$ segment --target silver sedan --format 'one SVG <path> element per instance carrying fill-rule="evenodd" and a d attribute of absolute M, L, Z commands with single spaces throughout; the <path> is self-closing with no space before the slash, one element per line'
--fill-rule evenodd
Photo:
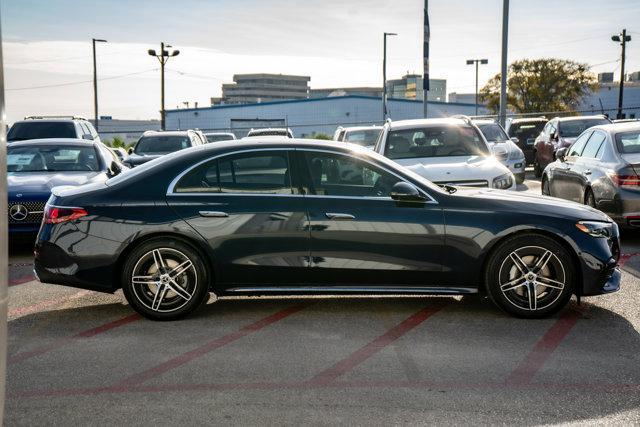
<path fill-rule="evenodd" d="M 496 158 L 510 170 L 514 175 L 518 184 L 524 183 L 525 175 L 525 168 L 526 164 L 524 152 L 518 147 L 514 141 L 510 139 L 504 130 L 501 125 L 491 120 L 474 120 L 473 123 L 478 127 L 489 144 Z"/>

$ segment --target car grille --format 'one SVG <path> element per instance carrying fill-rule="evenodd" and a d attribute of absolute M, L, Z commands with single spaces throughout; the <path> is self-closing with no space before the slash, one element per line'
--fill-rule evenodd
<path fill-rule="evenodd" d="M 487 187 L 489 186 L 488 181 L 484 180 L 463 180 L 459 181 L 444 181 L 434 182 L 438 185 L 466 186 L 471 187 Z"/>
<path fill-rule="evenodd" d="M 9 202 L 8 209 L 8 218 L 9 224 L 16 224 L 39 223 L 42 221 L 46 201 L 22 201 L 18 202 L 12 201 L 14 202 Z M 27 211 L 27 213 L 24 219 L 17 219 L 11 216 L 11 207 L 21 205 L 25 207 Z"/>

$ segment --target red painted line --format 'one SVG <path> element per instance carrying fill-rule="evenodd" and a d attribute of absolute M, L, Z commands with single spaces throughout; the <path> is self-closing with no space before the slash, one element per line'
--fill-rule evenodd
<path fill-rule="evenodd" d="M 43 309 L 51 306 L 60 304 L 70 300 L 76 299 L 87 295 L 92 292 L 88 290 L 84 290 L 74 294 L 48 300 L 42 301 L 38 303 L 24 307 L 20 307 L 9 310 L 8 317 L 13 317 L 23 315 L 31 314 L 39 311 Z"/>
<path fill-rule="evenodd" d="M 618 263 L 618 265 L 621 269 L 627 263 L 629 259 L 638 255 L 640 255 L 640 253 L 631 253 L 629 254 L 624 254 L 620 255 Z"/>
<path fill-rule="evenodd" d="M 100 334 L 141 319 L 140 314 L 133 314 L 85 331 L 79 333 L 72 336 L 56 340 L 46 345 L 41 346 L 32 350 L 16 354 L 8 357 L 7 360 L 7 364 L 14 364 L 36 356 L 38 356 L 59 348 L 67 344 L 83 338 L 90 338 Z"/>
<path fill-rule="evenodd" d="M 142 372 L 129 377 L 119 382 L 115 387 L 125 387 L 139 385 L 152 378 L 156 377 L 193 360 L 260 330 L 304 309 L 308 305 L 299 305 L 282 310 L 249 325 L 243 327 L 237 331 L 226 335 L 208 342 L 201 346 Z"/>
<path fill-rule="evenodd" d="M 308 381 L 315 385 L 326 384 L 334 380 L 362 363 L 416 327 L 443 308 L 443 306 L 433 306 L 424 308 L 406 319 L 385 333 L 329 368 L 321 372 Z"/>
<path fill-rule="evenodd" d="M 8 285 L 9 287 L 19 285 L 30 282 L 36 280 L 35 276 L 33 275 L 29 275 L 16 279 L 9 280 Z"/>
<path fill-rule="evenodd" d="M 536 344 L 529 354 L 524 358 L 506 380 L 506 384 L 512 386 L 521 386 L 530 384 L 532 380 L 575 325 L 581 316 L 577 311 L 569 310 L 560 316 L 554 324 Z"/>

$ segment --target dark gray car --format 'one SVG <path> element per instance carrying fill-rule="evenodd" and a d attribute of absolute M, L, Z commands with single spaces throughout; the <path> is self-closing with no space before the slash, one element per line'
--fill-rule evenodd
<path fill-rule="evenodd" d="M 640 227 L 640 122 L 596 126 L 588 129 L 582 133 L 570 147 L 558 150 L 556 161 L 548 165 L 542 175 L 542 193 L 548 195 L 590 205 L 606 213 L 621 225 Z"/>

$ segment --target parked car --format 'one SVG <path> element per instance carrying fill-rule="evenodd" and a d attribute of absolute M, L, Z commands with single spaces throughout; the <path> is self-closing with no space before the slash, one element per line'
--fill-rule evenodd
<path fill-rule="evenodd" d="M 615 292 L 620 286 L 618 227 L 605 214 L 586 206 L 544 197 L 474 188 L 446 191 L 398 164 L 361 147 L 334 141 L 282 140 L 223 142 L 176 152 L 92 187 L 79 189 L 55 189 L 45 209 L 45 216 L 35 248 L 35 271 L 40 281 L 112 293 L 121 287 L 131 307 L 149 318 L 167 320 L 183 317 L 201 306 L 211 292 L 218 297 L 245 295 L 374 294 L 464 294 L 487 293 L 498 306 L 512 315 L 531 318 L 547 316 L 560 310 L 574 294 L 582 296 Z M 337 163 L 351 164 L 360 169 L 360 180 L 345 180 L 335 172 Z"/>
<path fill-rule="evenodd" d="M 290 138 L 293 138 L 293 134 L 290 128 L 262 128 L 260 129 L 252 129 L 248 132 L 247 137 L 275 136 L 282 136 Z"/>
<path fill-rule="evenodd" d="M 8 143 L 19 141 L 34 139 L 63 138 L 79 139 L 100 142 L 100 138 L 92 123 L 84 118 L 72 116 L 30 116 L 20 121 L 16 121 L 9 130 L 7 136 Z"/>
<path fill-rule="evenodd" d="M 516 185 L 514 175 L 493 156 L 488 143 L 478 128 L 467 118 L 446 118 L 442 119 L 424 119 L 406 120 L 394 122 L 390 121 L 383 126 L 382 134 L 374 150 L 437 184 L 444 185 L 487 187 L 502 189 L 515 189 Z"/>
<path fill-rule="evenodd" d="M 124 148 L 120 147 L 110 147 L 110 148 L 116 155 L 120 161 L 121 162 L 128 158 L 128 154 L 126 150 Z"/>
<path fill-rule="evenodd" d="M 208 143 L 229 140 L 235 140 L 236 138 L 235 134 L 228 132 L 230 133 L 220 132 L 213 132 L 211 133 L 205 133 L 206 138 Z"/>
<path fill-rule="evenodd" d="M 508 135 L 524 153 L 526 161 L 526 165 L 533 165 L 535 154 L 535 142 L 537 137 L 539 136 L 548 120 L 544 117 L 530 117 L 528 118 L 512 119 L 507 121 L 505 129 Z"/>
<path fill-rule="evenodd" d="M 124 163 L 131 167 L 135 167 L 154 159 L 161 157 L 169 153 L 181 150 L 190 147 L 203 145 L 202 139 L 192 130 L 184 131 L 146 131 L 136 143 L 134 146 L 129 149 L 129 155 Z"/>
<path fill-rule="evenodd" d="M 40 227 L 46 202 L 50 197 L 52 188 L 59 186 L 77 186 L 89 183 L 103 182 L 126 169 L 108 148 L 99 142 L 91 142 L 75 139 L 50 138 L 52 139 L 32 140 L 12 143 L 7 147 L 8 213 L 9 232 L 12 236 L 25 235 L 33 238 Z"/>
<path fill-rule="evenodd" d="M 599 116 L 580 116 L 556 118 L 550 120 L 545 126 L 540 134 L 536 139 L 535 146 L 534 169 L 535 176 L 539 178 L 547 165 L 556 159 L 556 151 L 561 148 L 566 148 L 570 146 L 583 131 L 593 126 L 612 123 L 605 115 Z"/>
<path fill-rule="evenodd" d="M 369 126 L 347 127 L 341 127 L 341 126 L 336 129 L 333 140 L 347 142 L 373 149 L 382 131 L 382 126 Z"/>
<path fill-rule="evenodd" d="M 629 123 L 612 124 L 593 127 L 583 132 L 570 147 L 558 150 L 556 161 L 548 165 L 542 176 L 542 193 L 589 205 L 606 213 L 621 225 L 639 227 L 640 223 L 640 122 L 627 122 Z"/>
<path fill-rule="evenodd" d="M 492 120 L 473 120 L 473 123 L 478 127 L 489 144 L 495 157 L 514 174 L 517 184 L 523 183 L 525 179 L 525 157 L 523 152 L 508 136 L 500 124 Z"/>

